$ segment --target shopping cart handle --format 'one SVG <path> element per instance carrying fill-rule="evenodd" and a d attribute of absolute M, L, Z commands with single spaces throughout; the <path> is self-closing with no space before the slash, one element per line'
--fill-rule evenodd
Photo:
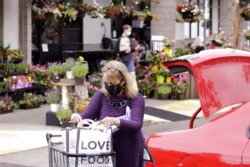
<path fill-rule="evenodd" d="M 56 135 L 50 133 L 46 133 L 46 138 L 48 142 L 52 137 L 60 137 L 63 136 L 58 134 Z"/>

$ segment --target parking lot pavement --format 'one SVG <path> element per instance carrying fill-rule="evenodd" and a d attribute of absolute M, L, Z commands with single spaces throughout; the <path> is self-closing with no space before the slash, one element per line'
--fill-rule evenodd
<path fill-rule="evenodd" d="M 60 127 L 52 126 L 45 126 L 45 116 L 47 111 L 49 111 L 49 105 L 44 105 L 38 109 L 22 110 L 16 110 L 12 113 L 4 114 L 0 115 L 0 167 L 4 167 L 8 165 L 12 167 L 22 167 L 17 165 L 29 166 L 44 167 L 48 164 L 48 157 L 47 142 L 45 136 L 46 132 L 55 133 L 60 133 L 61 129 Z M 145 137 L 149 136 L 153 132 L 161 131 L 169 127 L 165 126 L 161 129 L 161 125 L 168 125 L 168 123 L 173 122 L 172 116 L 170 120 L 166 118 L 161 118 L 162 112 L 166 111 L 168 114 L 175 113 L 177 117 L 189 116 L 191 112 L 194 112 L 199 105 L 199 102 L 196 100 L 186 100 L 182 101 L 149 99 L 145 99 L 146 107 L 151 107 L 150 109 L 144 117 L 144 126 L 143 128 L 146 135 Z M 159 116 L 153 113 L 157 111 L 160 115 Z M 189 104 L 193 107 L 188 107 Z M 179 121 L 184 123 L 185 121 Z"/>

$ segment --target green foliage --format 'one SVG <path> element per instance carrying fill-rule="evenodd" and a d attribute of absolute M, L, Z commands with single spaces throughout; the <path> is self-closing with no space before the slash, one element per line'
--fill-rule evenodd
<path fill-rule="evenodd" d="M 49 91 L 45 93 L 45 98 L 47 102 L 47 103 L 52 104 L 56 104 L 60 103 L 61 99 L 61 95 L 59 90 L 57 89 L 53 89 L 49 90 Z"/>
<path fill-rule="evenodd" d="M 16 65 L 11 63 L 1 63 L 0 66 L 0 74 L 4 76 L 7 76 L 16 72 Z"/>
<path fill-rule="evenodd" d="M 167 95 L 165 94 L 170 94 L 172 91 L 171 85 L 165 85 L 167 84 L 163 85 L 159 85 L 157 89 L 158 94 Z"/>
<path fill-rule="evenodd" d="M 84 78 L 89 71 L 88 72 L 88 68 L 87 64 L 80 63 L 76 65 L 72 68 L 72 73 L 75 78 Z"/>
<path fill-rule="evenodd" d="M 9 81 L 6 79 L 5 79 L 1 82 L 0 83 L 0 93 L 7 93 L 5 92 L 9 91 L 10 87 L 10 81 Z"/>
<path fill-rule="evenodd" d="M 23 107 L 21 106 L 25 106 L 27 108 L 35 106 L 39 106 L 43 103 L 44 103 L 45 100 L 43 96 L 34 94 L 32 93 L 24 93 L 24 95 L 23 99 L 17 102 L 18 106 Z"/>
<path fill-rule="evenodd" d="M 75 62 L 74 58 L 70 58 L 66 59 L 65 63 L 63 63 L 63 67 L 65 68 L 65 71 L 69 71 L 74 67 L 76 62 Z"/>
<path fill-rule="evenodd" d="M 50 64 L 48 68 L 48 73 L 51 74 L 55 74 L 64 75 L 66 71 L 65 72 L 65 68 L 61 65 L 63 64 L 52 63 L 54 64 Z"/>
<path fill-rule="evenodd" d="M 160 68 L 156 71 L 156 75 L 160 75 L 166 77 L 169 75 L 170 75 L 170 73 L 168 69 L 164 66 L 160 66 Z"/>
<path fill-rule="evenodd" d="M 16 72 L 19 73 L 27 73 L 28 71 L 30 66 L 28 65 L 30 64 L 23 63 L 20 63 L 16 64 Z"/>
<path fill-rule="evenodd" d="M 89 83 L 88 87 L 87 87 L 88 89 L 89 97 L 92 97 L 96 91 L 100 89 L 102 86 L 102 73 L 98 72 L 96 72 L 94 73 L 88 77 Z"/>
<path fill-rule="evenodd" d="M 187 48 L 177 48 L 175 54 L 174 52 L 175 57 L 178 57 L 190 54 L 191 52 L 191 50 Z"/>
<path fill-rule="evenodd" d="M 146 72 L 145 73 L 144 77 L 138 78 L 137 79 L 138 86 L 139 90 L 139 92 L 145 95 L 147 95 L 152 91 L 155 89 L 156 80 L 155 79 L 155 74 L 153 72 L 151 67 L 144 66 L 144 69 L 147 70 L 142 72 Z"/>
<path fill-rule="evenodd" d="M 0 98 L 0 110 L 10 110 L 14 108 L 14 104 L 11 97 L 7 94 L 6 95 Z"/>
<path fill-rule="evenodd" d="M 38 69 L 33 69 L 32 72 L 32 76 L 37 84 L 48 86 L 49 79 L 48 74 L 46 70 L 44 70 L 37 68 Z"/>
<path fill-rule="evenodd" d="M 57 118 L 62 122 L 66 122 L 70 120 L 72 113 L 73 112 L 69 109 L 60 108 L 56 113 Z"/>

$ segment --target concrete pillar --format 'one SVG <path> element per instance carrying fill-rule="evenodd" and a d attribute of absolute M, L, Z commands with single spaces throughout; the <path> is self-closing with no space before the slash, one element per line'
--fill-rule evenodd
<path fill-rule="evenodd" d="M 22 0 L 22 3 L 20 3 L 20 8 L 19 6 L 20 11 L 19 20 L 20 20 L 19 25 L 20 29 L 19 30 L 19 37 L 20 47 L 19 49 L 23 51 L 24 55 L 24 62 L 30 64 L 32 63 L 32 15 L 31 11 L 32 7 L 31 0 Z"/>
<path fill-rule="evenodd" d="M 13 0 L 3 0 L 3 38 L 3 42 L 4 46 L 6 46 L 10 44 L 12 50 L 13 49 L 18 49 L 19 47 L 19 8 L 19 1 Z"/>
<path fill-rule="evenodd" d="M 0 25 L 3 25 L 3 0 L 0 0 Z M 0 26 L 0 42 L 4 41 L 3 40 L 3 26 Z"/>

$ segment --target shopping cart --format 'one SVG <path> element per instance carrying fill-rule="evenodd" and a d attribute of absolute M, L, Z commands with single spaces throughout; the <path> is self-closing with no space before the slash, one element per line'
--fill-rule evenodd
<path fill-rule="evenodd" d="M 64 147 L 62 142 L 54 142 L 53 143 L 52 138 L 58 138 L 63 136 L 61 135 L 55 135 L 48 133 L 46 135 L 48 146 L 49 163 L 49 167 L 115 167 L 116 161 L 116 156 L 115 152 L 108 153 L 94 154 L 73 153 L 69 153 L 66 148 L 66 151 L 64 151 Z"/>

